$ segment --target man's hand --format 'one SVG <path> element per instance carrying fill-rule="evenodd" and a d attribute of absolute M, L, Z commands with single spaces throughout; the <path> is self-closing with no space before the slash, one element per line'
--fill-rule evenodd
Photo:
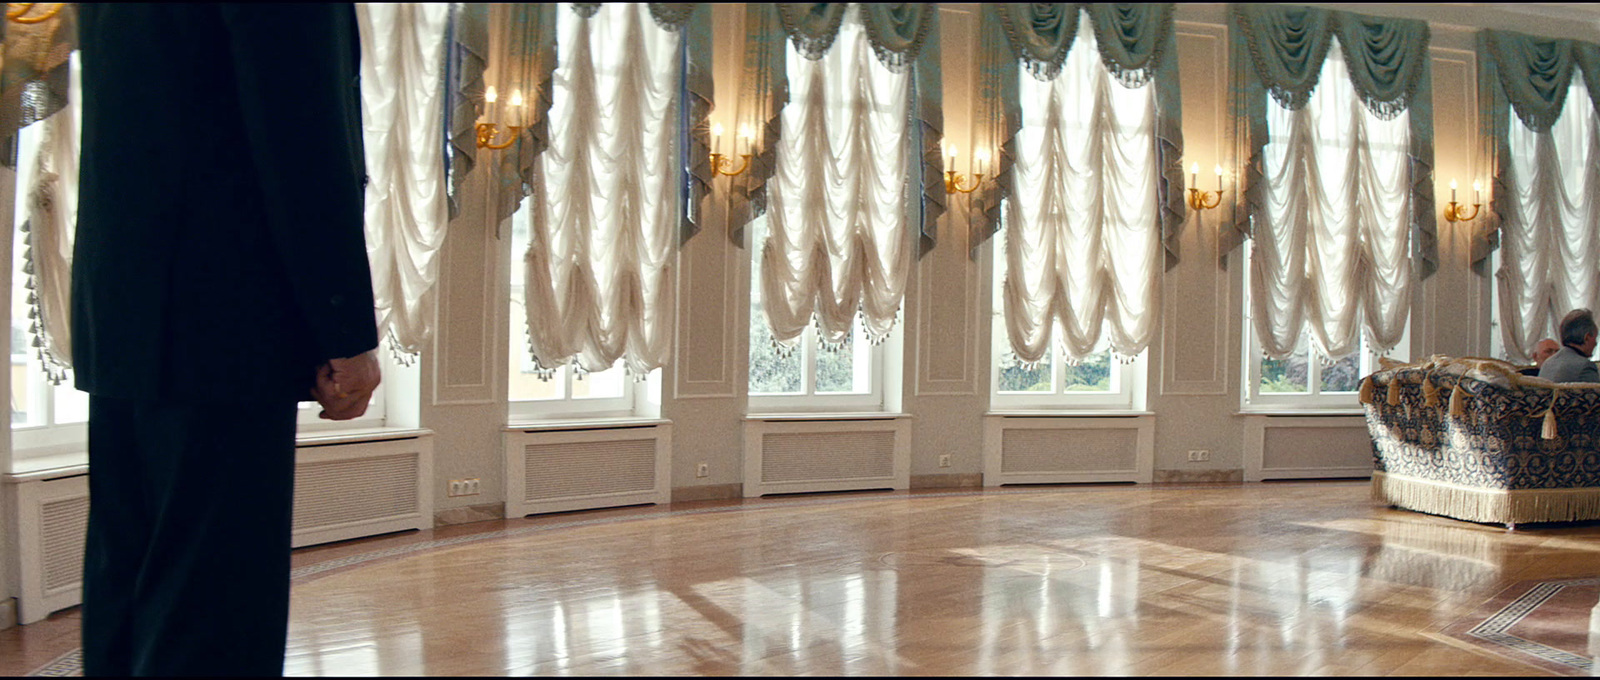
<path fill-rule="evenodd" d="M 373 392 L 381 382 L 381 373 L 375 349 L 357 356 L 330 360 L 317 369 L 315 386 L 311 395 L 324 407 L 318 417 L 331 420 L 348 420 L 364 415 Z"/>

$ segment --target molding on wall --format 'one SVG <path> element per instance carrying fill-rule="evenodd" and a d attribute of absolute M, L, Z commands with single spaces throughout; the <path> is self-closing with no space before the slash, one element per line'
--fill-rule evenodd
<path fill-rule="evenodd" d="M 504 508 L 504 503 L 486 503 L 437 511 L 434 515 L 434 526 L 438 527 L 470 523 L 482 521 L 505 519 Z"/>
<path fill-rule="evenodd" d="M 1193 212 L 1185 223 L 1180 264 L 1162 273 L 1162 335 L 1159 355 L 1160 393 L 1164 395 L 1227 395 L 1232 301 L 1229 272 L 1218 264 L 1218 223 L 1223 214 L 1222 210 Z M 1187 22 L 1177 23 L 1180 64 L 1203 64 L 1204 74 L 1185 73 L 1186 84 L 1203 86 L 1190 88 L 1186 99 L 1185 156 L 1197 158 L 1208 152 L 1221 165 L 1227 154 L 1228 28 L 1223 25 Z M 1209 335 L 1212 347 L 1209 370 L 1195 361 L 1180 362 L 1177 354 L 1199 335 Z M 1180 291 L 1207 290 L 1211 307 L 1180 299 Z M 1180 364 L 1186 373 L 1193 371 L 1188 378 L 1179 377 Z M 1196 54 L 1206 55 L 1206 59 L 1195 59 Z M 1209 144 L 1193 145 L 1204 139 Z"/>
<path fill-rule="evenodd" d="M 1154 471 L 1153 484 L 1209 483 L 1244 483 L 1244 473 L 1242 469 L 1230 469 L 1226 470 L 1158 470 Z"/>
<path fill-rule="evenodd" d="M 972 488 L 982 488 L 983 477 L 981 473 L 958 473 L 956 474 L 934 474 L 912 475 L 910 479 L 910 489 Z"/>
<path fill-rule="evenodd" d="M 743 499 L 743 484 L 735 483 L 681 487 L 673 488 L 671 492 L 671 503 L 680 503 L 701 501 Z"/>
<path fill-rule="evenodd" d="M 915 355 L 912 394 L 919 396 L 970 396 L 978 394 L 987 380 L 987 364 L 980 353 L 981 339 L 989 333 L 982 296 L 985 291 L 982 263 L 969 258 L 968 229 L 969 195 L 950 195 L 947 208 L 939 223 L 939 243 L 917 263 L 916 297 L 906 318 L 916 320 Z M 946 119 L 945 129 L 971 155 L 978 100 L 972 97 L 975 71 L 970 56 L 978 50 L 977 12 L 956 8 L 941 8 L 941 32 Z"/>
<path fill-rule="evenodd" d="M 494 367 L 500 365 L 495 350 L 507 324 L 495 302 L 503 297 L 499 293 L 509 282 L 501 282 L 501 256 L 499 240 L 485 230 L 464 228 L 471 220 L 456 219 L 448 233 L 458 238 L 447 237 L 441 255 L 434 339 L 433 405 L 501 404 L 503 395 L 496 395 Z M 475 340 L 476 350 L 470 354 L 476 361 L 455 362 L 451 354 L 461 354 L 459 342 L 451 343 L 458 349 L 454 352 L 442 349 L 445 340 Z M 451 292 L 459 287 L 471 287 L 463 291 L 472 304 L 457 305 Z M 488 192 L 483 192 L 486 196 L 482 210 L 488 215 Z M 476 276 L 455 275 L 454 272 L 476 272 Z"/>

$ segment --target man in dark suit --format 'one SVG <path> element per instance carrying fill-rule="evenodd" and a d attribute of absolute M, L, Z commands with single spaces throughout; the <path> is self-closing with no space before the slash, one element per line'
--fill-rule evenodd
<path fill-rule="evenodd" d="M 373 300 L 363 232 L 363 158 L 358 74 L 359 42 L 353 6 L 352 5 L 83 4 L 79 10 L 84 89 L 80 204 L 72 280 L 73 357 L 77 386 L 91 395 L 89 432 L 91 501 L 82 614 L 85 671 L 94 675 L 281 675 L 285 647 L 297 401 L 315 397 L 326 419 L 349 419 L 361 415 L 379 380 Z"/>

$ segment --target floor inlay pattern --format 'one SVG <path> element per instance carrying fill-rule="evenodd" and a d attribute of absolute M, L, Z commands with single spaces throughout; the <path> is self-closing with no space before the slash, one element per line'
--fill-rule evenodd
<path fill-rule="evenodd" d="M 1600 577 L 1522 583 L 1511 587 L 1470 615 L 1445 629 L 1445 635 L 1556 672 L 1569 675 L 1591 675 L 1594 667 L 1587 627 L 1574 625 L 1586 620 L 1600 595 Z"/>
<path fill-rule="evenodd" d="M 1592 663 L 1587 646 L 1589 612 L 1600 595 L 1600 525 L 1552 525 L 1513 531 L 1384 508 L 1371 502 L 1365 482 L 1041 487 L 952 491 L 831 494 L 609 510 L 479 523 L 304 549 L 296 552 L 287 675 L 1472 675 L 1583 674 Z M 76 613 L 68 610 L 36 625 L 0 632 L 0 657 L 37 659 L 11 672 L 73 674 Z"/>

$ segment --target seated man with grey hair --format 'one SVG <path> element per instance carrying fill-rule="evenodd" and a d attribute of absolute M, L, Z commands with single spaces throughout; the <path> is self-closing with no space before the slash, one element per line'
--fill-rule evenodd
<path fill-rule="evenodd" d="M 1520 369 L 1521 374 L 1536 377 L 1547 359 L 1559 352 L 1561 345 L 1555 340 L 1551 338 L 1544 338 L 1536 343 L 1530 357 L 1534 361 L 1532 366 Z"/>
<path fill-rule="evenodd" d="M 1592 311 L 1585 307 L 1569 312 L 1561 321 L 1559 331 L 1562 348 L 1553 356 L 1546 360 L 1540 369 L 1538 377 L 1561 383 L 1581 382 L 1586 383 L 1600 382 L 1600 373 L 1590 358 L 1596 346 L 1597 334 L 1600 334 Z"/>

